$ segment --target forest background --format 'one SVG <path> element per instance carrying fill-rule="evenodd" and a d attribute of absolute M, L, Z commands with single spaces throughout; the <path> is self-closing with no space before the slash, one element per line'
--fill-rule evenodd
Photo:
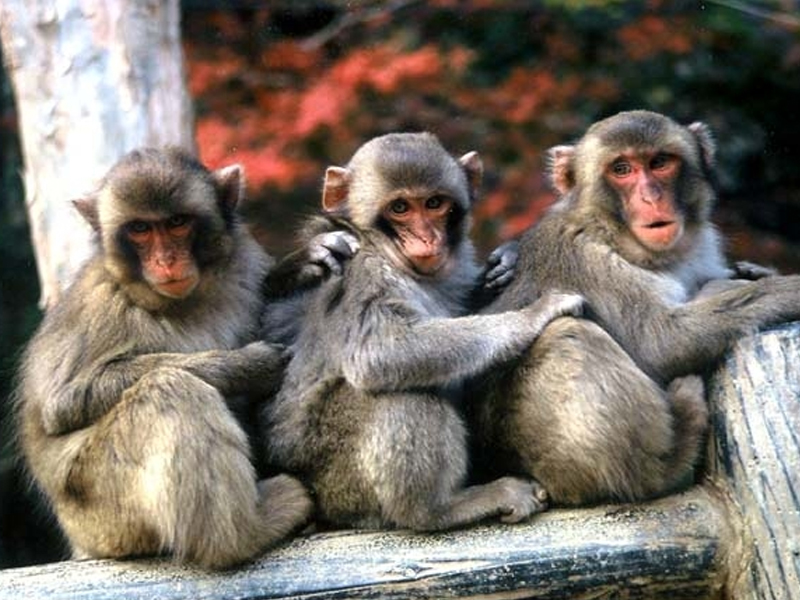
<path fill-rule="evenodd" d="M 271 254 L 282 255 L 289 249 L 298 221 L 319 207 L 321 178 L 327 164 L 344 164 L 356 148 L 370 137 L 392 131 L 432 130 L 455 155 L 478 149 L 487 168 L 483 196 L 476 207 L 475 239 L 483 252 L 530 227 L 554 199 L 542 175 L 547 148 L 575 139 L 594 121 L 623 109 L 645 108 L 666 113 L 682 123 L 703 120 L 714 130 L 719 146 L 719 204 L 714 216 L 727 239 L 729 256 L 774 266 L 785 272 L 800 272 L 800 4 L 795 0 L 639 1 L 602 0 L 526 1 L 504 0 L 398 0 L 383 2 L 183 0 L 183 39 L 189 89 L 195 103 L 196 139 L 201 159 L 212 168 L 238 162 L 246 168 L 249 198 L 242 209 L 255 234 Z M 40 319 L 36 270 L 25 215 L 16 114 L 8 79 L 0 77 L 0 399 L 7 398 L 19 350 Z M 8 525 L 20 516 L 3 513 L 0 527 L 20 531 L 22 523 Z M 14 563 L 39 559 L 35 548 L 30 555 L 15 553 Z"/>

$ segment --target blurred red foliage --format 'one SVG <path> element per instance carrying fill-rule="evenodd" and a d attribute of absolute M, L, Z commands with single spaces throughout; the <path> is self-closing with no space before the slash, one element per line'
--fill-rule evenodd
<path fill-rule="evenodd" d="M 711 117 L 713 126 L 726 125 L 716 105 L 702 109 L 703 95 L 676 91 L 709 63 L 737 47 L 731 40 L 737 30 L 726 21 L 715 36 L 710 32 L 713 21 L 697 26 L 704 14 L 657 0 L 615 11 L 587 8 L 546 9 L 536 3 L 438 0 L 427 3 L 387 3 L 383 9 L 368 3 L 348 9 L 337 5 L 329 20 L 296 34 L 302 13 L 287 27 L 285 2 L 279 8 L 190 13 L 183 20 L 190 89 L 197 105 L 197 141 L 202 159 L 212 167 L 237 161 L 245 166 L 249 184 L 251 214 L 267 245 L 283 250 L 288 240 L 266 222 L 317 209 L 320 180 L 327 164 L 343 164 L 359 145 L 374 135 L 398 130 L 431 130 L 455 154 L 478 149 L 486 164 L 485 195 L 476 208 L 476 237 L 482 250 L 525 230 L 554 200 L 542 174 L 545 149 L 578 137 L 592 121 L 625 108 L 648 108 L 665 112 L 680 120 Z M 741 244 L 732 249 L 752 250 L 752 245 Z M 780 40 L 791 45 L 791 35 Z M 777 262 L 788 263 L 784 253 Z M 714 71 L 704 77 L 712 82 Z"/>

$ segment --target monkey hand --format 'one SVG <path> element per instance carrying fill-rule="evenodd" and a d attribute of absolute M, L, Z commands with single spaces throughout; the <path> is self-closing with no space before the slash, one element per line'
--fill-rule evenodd
<path fill-rule="evenodd" d="M 514 239 L 499 246 L 491 252 L 487 259 L 486 270 L 483 277 L 484 281 L 483 284 L 485 288 L 492 290 L 499 291 L 506 287 L 513 279 L 515 275 L 515 271 L 519 255 L 518 251 L 519 243 Z"/>
<path fill-rule="evenodd" d="M 279 372 L 286 366 L 291 357 L 291 352 L 289 348 L 280 344 L 271 344 L 261 341 L 257 341 L 249 344 L 239 349 L 234 351 L 239 353 L 244 366 L 249 370 L 263 374 Z"/>
<path fill-rule="evenodd" d="M 308 257 L 309 263 L 304 269 L 309 277 L 314 273 L 321 279 L 327 272 L 339 276 L 342 272 L 344 263 L 355 255 L 361 247 L 358 240 L 351 232 L 338 230 L 316 235 L 310 242 L 308 248 Z"/>
<path fill-rule="evenodd" d="M 522 309 L 522 312 L 527 313 L 528 318 L 527 323 L 532 327 L 534 336 L 538 336 L 548 323 L 561 316 L 582 316 L 585 305 L 585 299 L 577 294 L 548 291 L 529 307 Z"/>
<path fill-rule="evenodd" d="M 777 275 L 778 271 L 774 269 L 746 261 L 739 261 L 733 264 L 732 272 L 733 270 L 732 277 L 737 279 L 756 280 L 766 277 Z"/>
<path fill-rule="evenodd" d="M 247 345 L 239 349 L 230 351 L 231 359 L 231 372 L 233 376 L 232 384 L 235 389 L 226 391 L 229 392 L 253 394 L 272 393 L 280 384 L 285 366 L 291 357 L 291 353 L 288 348 L 277 344 L 269 344 L 259 341 Z"/>

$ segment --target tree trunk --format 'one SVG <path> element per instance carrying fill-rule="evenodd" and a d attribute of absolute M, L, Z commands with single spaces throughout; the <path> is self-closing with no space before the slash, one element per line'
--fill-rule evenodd
<path fill-rule="evenodd" d="M 190 101 L 185 84 L 180 37 L 179 0 L 2 0 L 0 7 L 0 32 L 6 64 L 15 92 L 23 150 L 27 207 L 41 286 L 41 306 L 50 307 L 88 253 L 91 233 L 68 202 L 92 190 L 109 167 L 123 154 L 138 146 L 170 143 L 193 149 L 193 123 Z"/>

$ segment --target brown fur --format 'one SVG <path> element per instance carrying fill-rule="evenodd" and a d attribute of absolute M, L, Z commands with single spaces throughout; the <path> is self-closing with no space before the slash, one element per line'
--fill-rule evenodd
<path fill-rule="evenodd" d="M 179 560 L 219 569 L 247 560 L 283 538 L 308 518 L 312 504 L 300 483 L 284 475 L 258 483 L 247 438 L 228 405 L 234 394 L 266 394 L 276 386 L 285 360 L 283 350 L 260 343 L 239 347 L 255 338 L 261 306 L 260 287 L 269 259 L 237 223 L 233 211 L 242 189 L 238 168 L 211 173 L 181 151 L 147 149 L 130 153 L 112 169 L 97 194 L 77 203 L 97 232 L 99 247 L 57 306 L 50 311 L 27 348 L 20 370 L 18 416 L 20 449 L 34 481 L 50 501 L 76 557 L 118 557 L 169 552 Z M 119 229 L 134 218 L 167 219 L 171 214 L 192 215 L 197 231 L 192 250 L 202 281 L 188 297 L 176 300 L 159 294 L 137 277 L 136 253 L 124 241 Z"/>

